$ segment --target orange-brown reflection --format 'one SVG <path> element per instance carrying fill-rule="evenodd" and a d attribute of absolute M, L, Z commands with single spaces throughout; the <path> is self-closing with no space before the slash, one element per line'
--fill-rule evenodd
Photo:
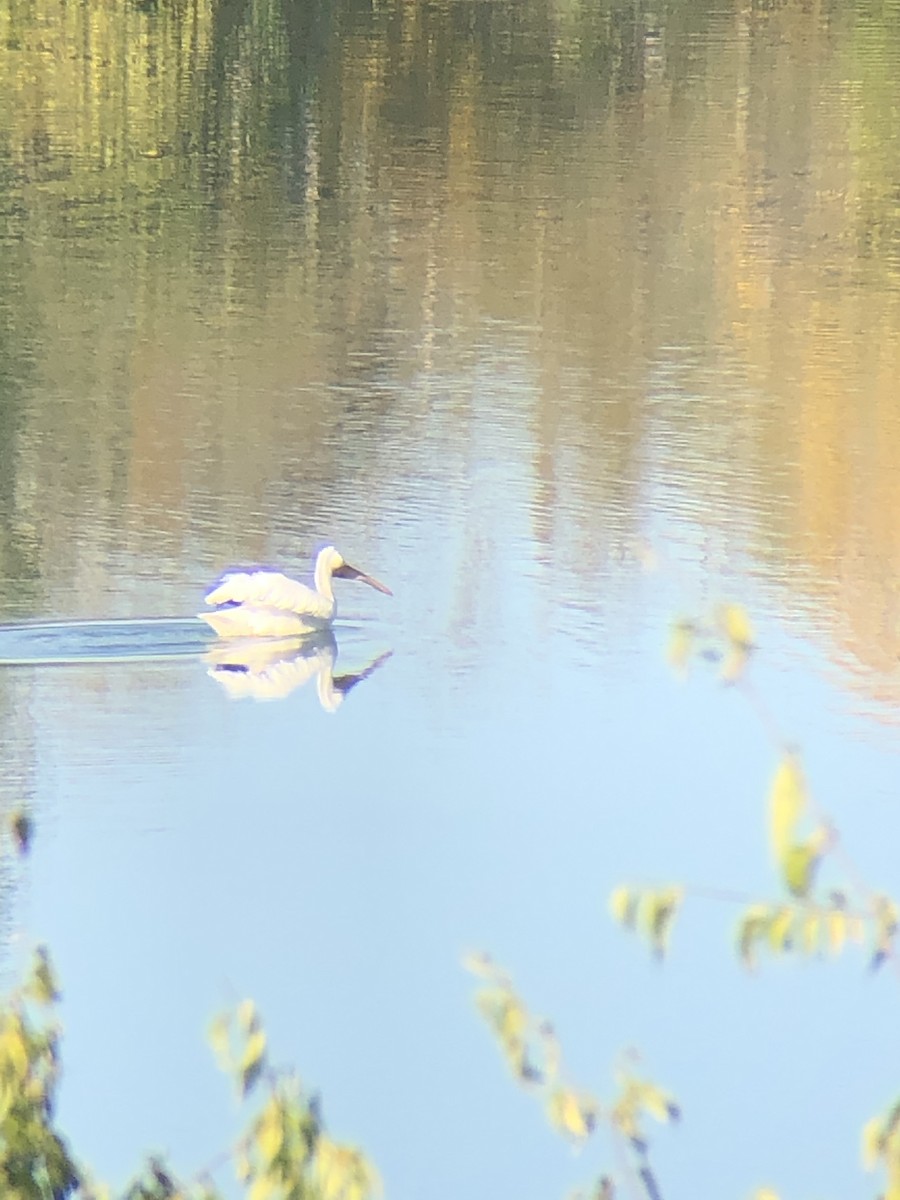
<path fill-rule="evenodd" d="M 471 506 L 458 479 L 471 469 L 485 419 L 473 398 L 480 369 L 516 376 L 494 452 L 515 457 L 538 561 L 579 581 L 582 597 L 597 595 L 600 575 L 645 522 L 647 499 L 670 487 L 687 517 L 716 532 L 727 551 L 750 552 L 850 658 L 887 673 L 896 659 L 897 494 L 898 261 L 890 154 L 898 108 L 888 29 L 798 3 L 725 15 L 699 10 L 652 27 L 615 9 L 559 11 L 555 5 L 385 4 L 372 14 L 336 5 L 340 37 L 269 5 L 217 6 L 200 1 L 147 14 L 122 0 L 91 11 L 36 4 L 29 18 L 4 16 L 0 95 L 13 118 L 6 139 L 19 231 L 30 247 L 26 293 L 48 401 L 32 405 L 18 436 L 17 520 L 42 530 L 39 570 L 46 577 L 75 575 L 83 596 L 110 549 L 163 537 L 168 553 L 262 558 L 272 537 L 272 512 L 302 512 L 303 529 L 321 528 L 349 501 L 339 481 L 351 477 L 377 525 L 384 489 L 426 465 L 464 515 L 470 557 L 492 547 L 491 510 Z"/>

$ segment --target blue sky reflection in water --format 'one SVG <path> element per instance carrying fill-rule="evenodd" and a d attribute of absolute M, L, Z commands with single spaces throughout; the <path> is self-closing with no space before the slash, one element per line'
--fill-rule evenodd
<path fill-rule="evenodd" d="M 19 670 L 14 685 L 33 726 L 39 835 L 23 898 L 25 927 L 52 944 L 66 988 L 66 1122 L 81 1149 L 116 1177 L 130 1167 L 149 1134 L 184 1166 L 214 1156 L 233 1111 L 200 1033 L 210 1012 L 251 992 L 263 1008 L 274 1047 L 323 1091 L 332 1128 L 365 1144 L 395 1194 L 453 1194 L 476 1176 L 487 1192 L 518 1185 L 557 1195 L 604 1156 L 573 1159 L 510 1081 L 473 1008 L 458 957 L 466 947 L 487 946 L 512 969 L 531 1003 L 555 1017 L 575 1077 L 602 1092 L 614 1057 L 627 1045 L 640 1046 L 649 1073 L 674 1089 L 685 1110 L 685 1125 L 654 1138 L 655 1159 L 675 1196 L 701 1156 L 709 1190 L 740 1191 L 749 1176 L 801 1181 L 818 1162 L 848 1195 L 856 1180 L 855 1130 L 872 1099 L 891 1088 L 892 982 L 868 978 L 856 956 L 835 965 L 769 965 L 753 980 L 737 967 L 729 945 L 733 912 L 715 902 L 691 904 L 678 928 L 671 961 L 662 968 L 610 924 L 605 897 L 617 881 L 672 879 L 771 893 L 762 805 L 774 758 L 744 698 L 701 677 L 678 685 L 663 663 L 667 620 L 678 604 L 674 590 L 628 563 L 601 568 L 601 618 L 574 633 L 538 625 L 554 603 L 574 622 L 565 578 L 550 588 L 502 553 L 481 579 L 477 610 L 515 590 L 496 638 L 428 634 L 427 619 L 454 579 L 373 549 L 366 555 L 405 597 L 403 620 L 377 597 L 360 626 L 337 635 L 348 670 L 392 646 L 395 655 L 334 714 L 323 712 L 311 687 L 277 703 L 230 702 L 199 661 Z M 758 686 L 807 749 L 812 783 L 875 879 L 891 879 L 889 837 L 872 842 L 871 822 L 892 829 L 893 747 L 866 742 L 815 665 L 814 650 L 771 620 L 748 580 L 749 602 L 761 614 Z M 502 546 L 504 504 L 493 511 Z M 864 1037 L 853 1014 L 867 1012 Z M 854 784 L 867 779 L 864 806 Z"/>
<path fill-rule="evenodd" d="M 759 636 L 752 681 L 785 735 L 801 745 L 811 785 L 870 884 L 896 892 L 897 617 L 898 285 L 890 231 L 896 191 L 880 157 L 898 104 L 894 42 L 852 3 L 834 15 L 792 5 L 740 14 L 668 5 L 654 28 L 611 7 L 564 17 L 538 3 L 350 9 L 339 32 L 266 28 L 275 9 L 251 4 L 243 36 L 231 38 L 201 2 L 191 39 L 167 3 L 148 14 L 125 2 L 92 19 L 82 5 L 5 34 L 0 89 L 10 120 L 0 311 L 0 600 L 4 619 L 190 618 L 210 581 L 229 566 L 266 562 L 305 576 L 316 545 L 331 541 L 396 595 L 339 584 L 338 672 L 378 668 L 329 713 L 312 678 L 276 702 L 231 699 L 189 625 L 109 657 L 44 646 L 40 657 L 77 660 L 0 670 L 4 801 L 31 800 L 38 828 L 32 858 L 6 881 L 9 977 L 33 938 L 49 942 L 66 992 L 62 1121 L 80 1155 L 117 1183 L 153 1148 L 190 1173 L 217 1155 L 238 1122 L 203 1036 L 210 1015 L 250 993 L 259 1002 L 276 1056 L 322 1092 L 330 1129 L 369 1152 L 393 1196 L 559 1195 L 611 1164 L 604 1141 L 575 1158 L 511 1081 L 477 1013 L 459 955 L 483 947 L 510 969 L 530 1005 L 554 1019 L 575 1081 L 606 1095 L 615 1058 L 630 1045 L 682 1105 L 683 1125 L 654 1132 L 653 1157 L 666 1197 L 740 1196 L 767 1182 L 784 1195 L 869 1194 L 856 1160 L 860 1125 L 895 1094 L 896 985 L 853 953 L 834 963 L 776 962 L 749 978 L 732 953 L 733 907 L 710 899 L 688 904 L 663 967 L 609 921 L 607 895 L 620 881 L 671 882 L 773 896 L 763 805 L 777 756 L 746 696 L 703 671 L 678 682 L 664 662 L 670 620 L 733 599 L 748 607 Z M 105 36 L 159 52 L 153 73 L 134 69 L 146 57 L 75 51 Z M 636 548 L 655 548 L 659 570 L 644 572 Z M 22 85 L 37 70 L 53 105 Z"/>

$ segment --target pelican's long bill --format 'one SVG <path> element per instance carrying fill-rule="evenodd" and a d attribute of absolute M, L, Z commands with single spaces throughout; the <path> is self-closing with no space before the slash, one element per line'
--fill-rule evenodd
<path fill-rule="evenodd" d="M 393 594 L 388 587 L 374 578 L 345 562 L 339 567 L 334 570 L 333 574 L 338 577 L 357 580 L 365 583 L 385 594 L 392 596 Z"/>

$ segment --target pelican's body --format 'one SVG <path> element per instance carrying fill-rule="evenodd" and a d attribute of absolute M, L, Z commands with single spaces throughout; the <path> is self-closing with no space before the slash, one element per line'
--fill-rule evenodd
<path fill-rule="evenodd" d="M 229 574 L 206 597 L 206 604 L 215 606 L 213 611 L 199 614 L 221 637 L 293 637 L 325 629 L 333 622 L 337 610 L 332 584 L 334 576 L 358 579 L 387 594 L 391 594 L 387 587 L 348 564 L 333 546 L 326 546 L 316 557 L 313 589 L 280 573 L 262 570 Z"/>

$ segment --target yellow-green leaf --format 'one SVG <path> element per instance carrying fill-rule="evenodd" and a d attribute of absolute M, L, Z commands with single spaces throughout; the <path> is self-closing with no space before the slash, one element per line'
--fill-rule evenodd
<path fill-rule="evenodd" d="M 513 994 L 509 995 L 499 1014 L 498 1031 L 503 1041 L 509 1044 L 520 1041 L 527 1026 L 527 1015 L 521 1003 Z"/>
<path fill-rule="evenodd" d="M 230 1050 L 230 1019 L 228 1015 L 223 1013 L 218 1015 L 211 1021 L 208 1032 L 208 1039 L 217 1061 L 222 1070 L 229 1071 L 233 1068 Z"/>
<path fill-rule="evenodd" d="M 632 929 L 635 924 L 638 906 L 638 895 L 628 887 L 620 886 L 611 893 L 609 905 L 611 913 L 615 920 L 627 928 Z"/>
<path fill-rule="evenodd" d="M 735 604 L 730 604 L 722 607 L 719 613 L 719 622 L 722 629 L 734 648 L 746 652 L 753 647 L 753 631 L 751 622 L 744 608 Z"/>
<path fill-rule="evenodd" d="M 805 786 L 799 763 L 794 755 L 787 755 L 777 768 L 771 787 L 769 802 L 769 828 L 771 849 L 775 861 L 783 865 L 788 852 L 795 842 L 795 831 L 806 802 Z"/>
<path fill-rule="evenodd" d="M 886 1144 L 894 1140 L 900 1129 L 900 1101 L 896 1101 L 888 1111 L 882 1122 L 883 1128 L 883 1135 Z M 900 1145 L 895 1145 L 894 1149 L 900 1152 Z"/>
<path fill-rule="evenodd" d="M 16 1020 L 7 1024 L 0 1036 L 0 1073 L 15 1080 L 20 1087 L 30 1072 L 29 1052 L 23 1029 L 20 1021 Z"/>
<path fill-rule="evenodd" d="M 850 929 L 849 919 L 845 912 L 837 910 L 830 910 L 826 917 L 826 925 L 829 949 L 835 954 L 839 954 L 845 945 Z"/>
<path fill-rule="evenodd" d="M 801 898 L 807 897 L 813 884 L 816 869 L 821 857 L 810 842 L 791 845 L 784 854 L 782 861 L 785 882 L 791 893 Z"/>
<path fill-rule="evenodd" d="M 755 966 L 755 956 L 754 952 L 760 940 L 766 935 L 771 919 L 771 912 L 767 906 L 761 905 L 751 905 L 738 922 L 736 942 L 740 959 L 749 970 Z"/>
<path fill-rule="evenodd" d="M 264 1165 L 268 1168 L 280 1153 L 284 1144 L 284 1125 L 281 1107 L 277 1100 L 273 1099 L 262 1112 L 256 1127 L 256 1145 Z"/>
<path fill-rule="evenodd" d="M 551 1094 L 547 1103 L 548 1116 L 553 1124 L 563 1132 L 577 1139 L 584 1139 L 592 1132 L 596 1119 L 596 1105 L 591 1098 L 581 1096 L 571 1088 L 557 1088 Z"/>
<path fill-rule="evenodd" d="M 247 1195 L 247 1200 L 268 1200 L 275 1195 L 278 1188 L 277 1181 L 266 1174 L 255 1176 L 250 1186 Z"/>
<path fill-rule="evenodd" d="M 793 928 L 795 915 L 794 910 L 787 908 L 782 908 L 775 913 L 768 926 L 767 934 L 769 943 L 775 952 L 784 952 L 790 948 L 791 933 Z"/>
<path fill-rule="evenodd" d="M 875 902 L 876 914 L 880 930 L 885 938 L 891 939 L 897 931 L 900 920 L 900 911 L 895 903 L 887 896 L 882 895 L 877 897 Z"/>
<path fill-rule="evenodd" d="M 258 1028 L 259 1022 L 258 1013 L 255 1004 L 253 1000 L 248 999 L 241 1002 L 238 1006 L 236 1012 L 237 1023 L 243 1030 L 249 1033 Z"/>
<path fill-rule="evenodd" d="M 30 998 L 41 1004 L 48 1005 L 59 1000 L 60 995 L 46 947 L 38 947 L 33 959 L 31 976 L 25 988 L 26 993 Z"/>
<path fill-rule="evenodd" d="M 648 895 L 645 901 L 645 917 L 649 937 L 654 951 L 661 956 L 665 953 L 673 922 L 681 902 L 683 893 L 680 888 L 667 888 Z"/>
<path fill-rule="evenodd" d="M 264 1064 L 266 1044 L 266 1036 L 262 1030 L 258 1029 L 249 1036 L 240 1061 L 240 1073 L 241 1093 L 246 1096 L 258 1079 L 262 1071 Z"/>
<path fill-rule="evenodd" d="M 641 1136 L 641 1131 L 638 1120 L 638 1114 L 637 1097 L 632 1087 L 626 1087 L 625 1094 L 617 1101 L 610 1114 L 610 1118 L 613 1124 L 626 1138 L 637 1138 Z"/>
<path fill-rule="evenodd" d="M 872 1117 L 863 1127 L 861 1138 L 861 1150 L 863 1166 L 867 1170 L 871 1170 L 876 1166 L 884 1151 L 883 1132 L 882 1120 L 878 1117 Z"/>
<path fill-rule="evenodd" d="M 464 969 L 477 976 L 487 979 L 497 978 L 499 971 L 488 954 L 481 952 L 473 952 L 465 955 L 461 961 Z"/>
<path fill-rule="evenodd" d="M 367 1163 L 355 1149 L 326 1141 L 316 1160 L 315 1171 L 320 1200 L 359 1200 L 370 1193 L 375 1182 Z"/>
<path fill-rule="evenodd" d="M 823 924 L 822 917 L 817 913 L 812 913 L 803 920 L 800 927 L 800 936 L 803 948 L 808 953 L 814 953 L 819 947 Z"/>
<path fill-rule="evenodd" d="M 672 1097 L 654 1084 L 645 1083 L 640 1085 L 639 1097 L 642 1108 L 661 1123 L 667 1123 L 677 1115 L 678 1108 Z"/>

